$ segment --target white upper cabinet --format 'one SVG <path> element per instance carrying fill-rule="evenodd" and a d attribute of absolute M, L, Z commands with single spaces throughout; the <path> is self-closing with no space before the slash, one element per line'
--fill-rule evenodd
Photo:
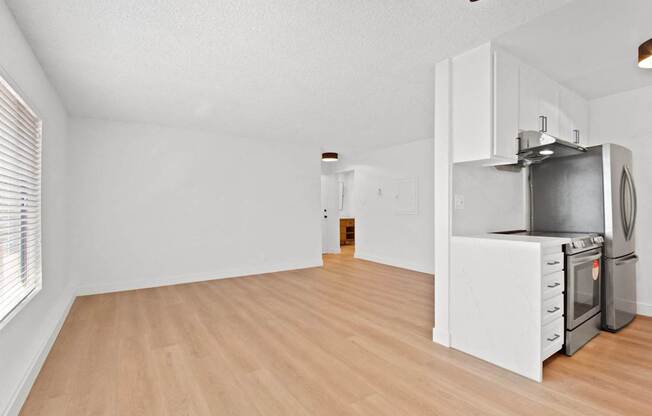
<path fill-rule="evenodd" d="M 517 163 L 519 131 L 542 131 L 573 143 L 579 136 L 579 143 L 584 145 L 588 143 L 589 103 L 577 94 L 562 86 L 538 70 L 527 65 L 489 42 L 451 59 L 450 106 L 451 111 L 453 162 L 491 166 Z"/>
<path fill-rule="evenodd" d="M 494 157 L 504 158 L 511 161 L 516 159 L 515 155 L 518 151 L 518 120 L 519 86 L 519 62 L 512 56 L 500 50 L 495 50 L 493 55 L 494 61 L 494 92 L 493 96 L 494 100 L 493 107 L 494 130 L 493 143 Z"/>
<path fill-rule="evenodd" d="M 558 136 L 560 131 L 559 92 L 559 85 L 538 70 L 524 64 L 520 64 L 520 83 L 519 88 L 520 92 L 519 117 L 519 130 L 526 131 L 526 130 L 543 131 L 554 136 Z"/>
<path fill-rule="evenodd" d="M 488 43 L 452 59 L 452 115 L 453 159 L 454 163 L 474 163 L 486 165 L 512 164 L 516 162 L 518 127 L 518 76 L 519 68 L 518 61 L 506 53 L 493 48 L 492 44 Z"/>
<path fill-rule="evenodd" d="M 560 87 L 559 103 L 560 119 L 560 128 L 559 137 L 577 144 L 588 145 L 589 131 L 589 102 L 574 92 L 564 87 Z"/>

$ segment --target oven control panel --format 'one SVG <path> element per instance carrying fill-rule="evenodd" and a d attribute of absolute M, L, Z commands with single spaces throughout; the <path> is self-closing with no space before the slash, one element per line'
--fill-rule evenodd
<path fill-rule="evenodd" d="M 565 252 L 568 254 L 572 254 L 584 251 L 591 249 L 598 248 L 602 246 L 604 242 L 604 238 L 602 236 L 595 234 L 597 235 L 590 235 L 584 236 L 580 238 L 575 238 L 569 243 L 565 247 Z"/>

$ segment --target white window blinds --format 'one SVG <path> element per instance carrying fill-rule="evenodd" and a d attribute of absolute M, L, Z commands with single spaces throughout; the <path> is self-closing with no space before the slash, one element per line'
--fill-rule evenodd
<path fill-rule="evenodd" d="M 38 291 L 41 285 L 41 121 L 4 79 L 0 78 L 0 328 L 10 318 L 20 305 Z"/>

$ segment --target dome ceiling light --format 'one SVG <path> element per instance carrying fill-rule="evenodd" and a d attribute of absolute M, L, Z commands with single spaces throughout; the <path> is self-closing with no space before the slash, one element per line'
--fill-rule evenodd
<path fill-rule="evenodd" d="M 638 66 L 641 68 L 652 69 L 652 39 L 650 39 L 645 42 L 639 46 L 638 55 Z"/>
<path fill-rule="evenodd" d="M 325 152 L 323 153 L 322 154 L 322 159 L 320 159 L 324 162 L 334 162 L 338 161 L 338 153 L 334 152 Z"/>

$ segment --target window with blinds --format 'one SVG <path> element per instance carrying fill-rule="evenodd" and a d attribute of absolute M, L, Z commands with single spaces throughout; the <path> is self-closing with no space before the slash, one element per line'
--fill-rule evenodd
<path fill-rule="evenodd" d="M 0 76 L 0 327 L 7 322 L 17 309 L 41 288 L 41 172 L 41 121 L 4 79 Z"/>

